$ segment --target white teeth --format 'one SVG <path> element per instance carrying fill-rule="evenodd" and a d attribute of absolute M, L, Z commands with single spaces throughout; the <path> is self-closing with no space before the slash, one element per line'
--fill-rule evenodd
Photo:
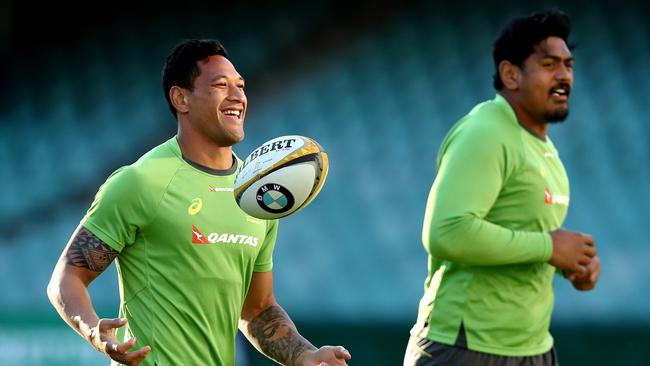
<path fill-rule="evenodd" d="M 553 90 L 552 94 L 562 95 L 566 94 L 566 90 L 562 88 L 558 88 L 558 89 Z"/>
<path fill-rule="evenodd" d="M 241 111 L 235 110 L 225 110 L 223 113 L 227 115 L 233 115 L 239 117 L 241 113 Z"/>

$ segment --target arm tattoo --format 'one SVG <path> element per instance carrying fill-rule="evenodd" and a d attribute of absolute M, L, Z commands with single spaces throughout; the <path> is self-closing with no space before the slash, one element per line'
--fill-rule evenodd
<path fill-rule="evenodd" d="M 265 354 L 283 365 L 294 365 L 298 357 L 305 351 L 316 348 L 300 335 L 286 312 L 280 306 L 271 306 L 260 313 L 249 323 L 248 328 L 249 332 L 258 343 L 260 348 Z"/>
<path fill-rule="evenodd" d="M 66 253 L 67 264 L 72 266 L 86 268 L 96 272 L 102 272 L 106 269 L 119 253 L 107 245 L 84 227 L 82 227 L 71 241 Z"/>

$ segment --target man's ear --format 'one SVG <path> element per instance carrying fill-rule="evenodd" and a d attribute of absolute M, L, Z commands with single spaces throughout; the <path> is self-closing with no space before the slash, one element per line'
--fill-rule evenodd
<path fill-rule="evenodd" d="M 521 69 L 519 66 L 512 64 L 510 61 L 504 60 L 499 63 L 499 75 L 505 88 L 509 90 L 518 90 L 521 78 Z"/>
<path fill-rule="evenodd" d="M 169 92 L 171 102 L 177 111 L 181 113 L 185 113 L 189 111 L 189 106 L 188 99 L 186 93 L 189 92 L 185 89 L 177 86 L 173 86 Z"/>

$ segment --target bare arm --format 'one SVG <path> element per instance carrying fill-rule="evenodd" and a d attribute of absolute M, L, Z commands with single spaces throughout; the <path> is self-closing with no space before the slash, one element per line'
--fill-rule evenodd
<path fill-rule="evenodd" d="M 254 272 L 248 294 L 245 300 L 239 327 L 251 343 L 261 352 L 278 363 L 286 365 L 295 365 L 298 358 L 305 350 L 317 350 L 312 344 L 300 335 L 286 312 L 277 304 L 272 291 L 272 272 Z"/>
<path fill-rule="evenodd" d="M 273 294 L 272 272 L 255 272 L 253 276 L 249 290 L 244 304 L 240 321 L 240 328 L 247 338 L 259 351 L 280 364 L 289 366 L 306 365 L 320 365 L 322 361 L 331 366 L 340 365 L 346 365 L 345 361 L 351 357 L 347 350 L 340 346 L 336 347 L 326 346 L 318 349 L 307 340 L 301 336 L 288 315 L 277 303 Z"/>
<path fill-rule="evenodd" d="M 48 296 L 52 304 L 63 319 L 86 340 L 90 341 L 91 335 L 91 329 L 97 325 L 99 319 L 93 307 L 87 288 L 92 281 L 109 266 L 112 261 L 117 257 L 118 253 L 98 239 L 89 231 L 83 227 L 79 226 L 67 245 L 58 261 L 48 285 Z"/>
<path fill-rule="evenodd" d="M 138 365 L 150 350 L 147 346 L 135 352 L 125 352 L 137 342 L 134 338 L 121 344 L 114 338 L 115 329 L 126 324 L 126 319 L 101 319 L 97 316 L 88 292 L 88 285 L 107 268 L 119 253 L 107 245 L 85 228 L 79 226 L 66 246 L 55 267 L 47 289 L 49 299 L 61 317 L 76 331 L 96 349 L 114 359 L 129 365 Z"/>

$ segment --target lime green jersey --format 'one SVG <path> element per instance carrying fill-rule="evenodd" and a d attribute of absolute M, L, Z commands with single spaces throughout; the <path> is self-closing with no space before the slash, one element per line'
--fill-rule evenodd
<path fill-rule="evenodd" d="M 495 99 L 480 104 L 454 125 L 442 143 L 438 156 L 438 172 L 428 199 L 423 226 L 423 243 L 428 255 L 428 274 L 416 324 L 410 333 L 445 344 L 454 345 L 462 322 L 465 329 L 469 349 L 487 353 L 508 356 L 524 356 L 544 353 L 552 348 L 553 340 L 548 330 L 553 306 L 553 276 L 556 268 L 547 263 L 553 253 L 550 231 L 560 228 L 568 210 L 569 194 L 568 178 L 551 139 L 540 139 L 520 125 L 513 110 L 504 98 L 498 95 Z"/>
<path fill-rule="evenodd" d="M 184 160 L 175 137 L 150 151 L 133 164 L 119 169 L 111 175 L 99 190 L 92 205 L 81 224 L 120 253 L 116 261 L 119 279 L 120 299 L 120 315 L 129 319 L 128 328 L 118 330 L 119 340 L 137 337 L 136 349 L 150 344 L 152 350 L 142 365 L 170 366 L 175 365 L 235 365 L 235 341 L 240 314 L 253 272 L 263 272 L 272 270 L 272 257 L 277 231 L 277 221 L 264 221 L 247 216 L 237 205 L 232 194 L 238 159 L 230 170 L 209 173 Z"/>

